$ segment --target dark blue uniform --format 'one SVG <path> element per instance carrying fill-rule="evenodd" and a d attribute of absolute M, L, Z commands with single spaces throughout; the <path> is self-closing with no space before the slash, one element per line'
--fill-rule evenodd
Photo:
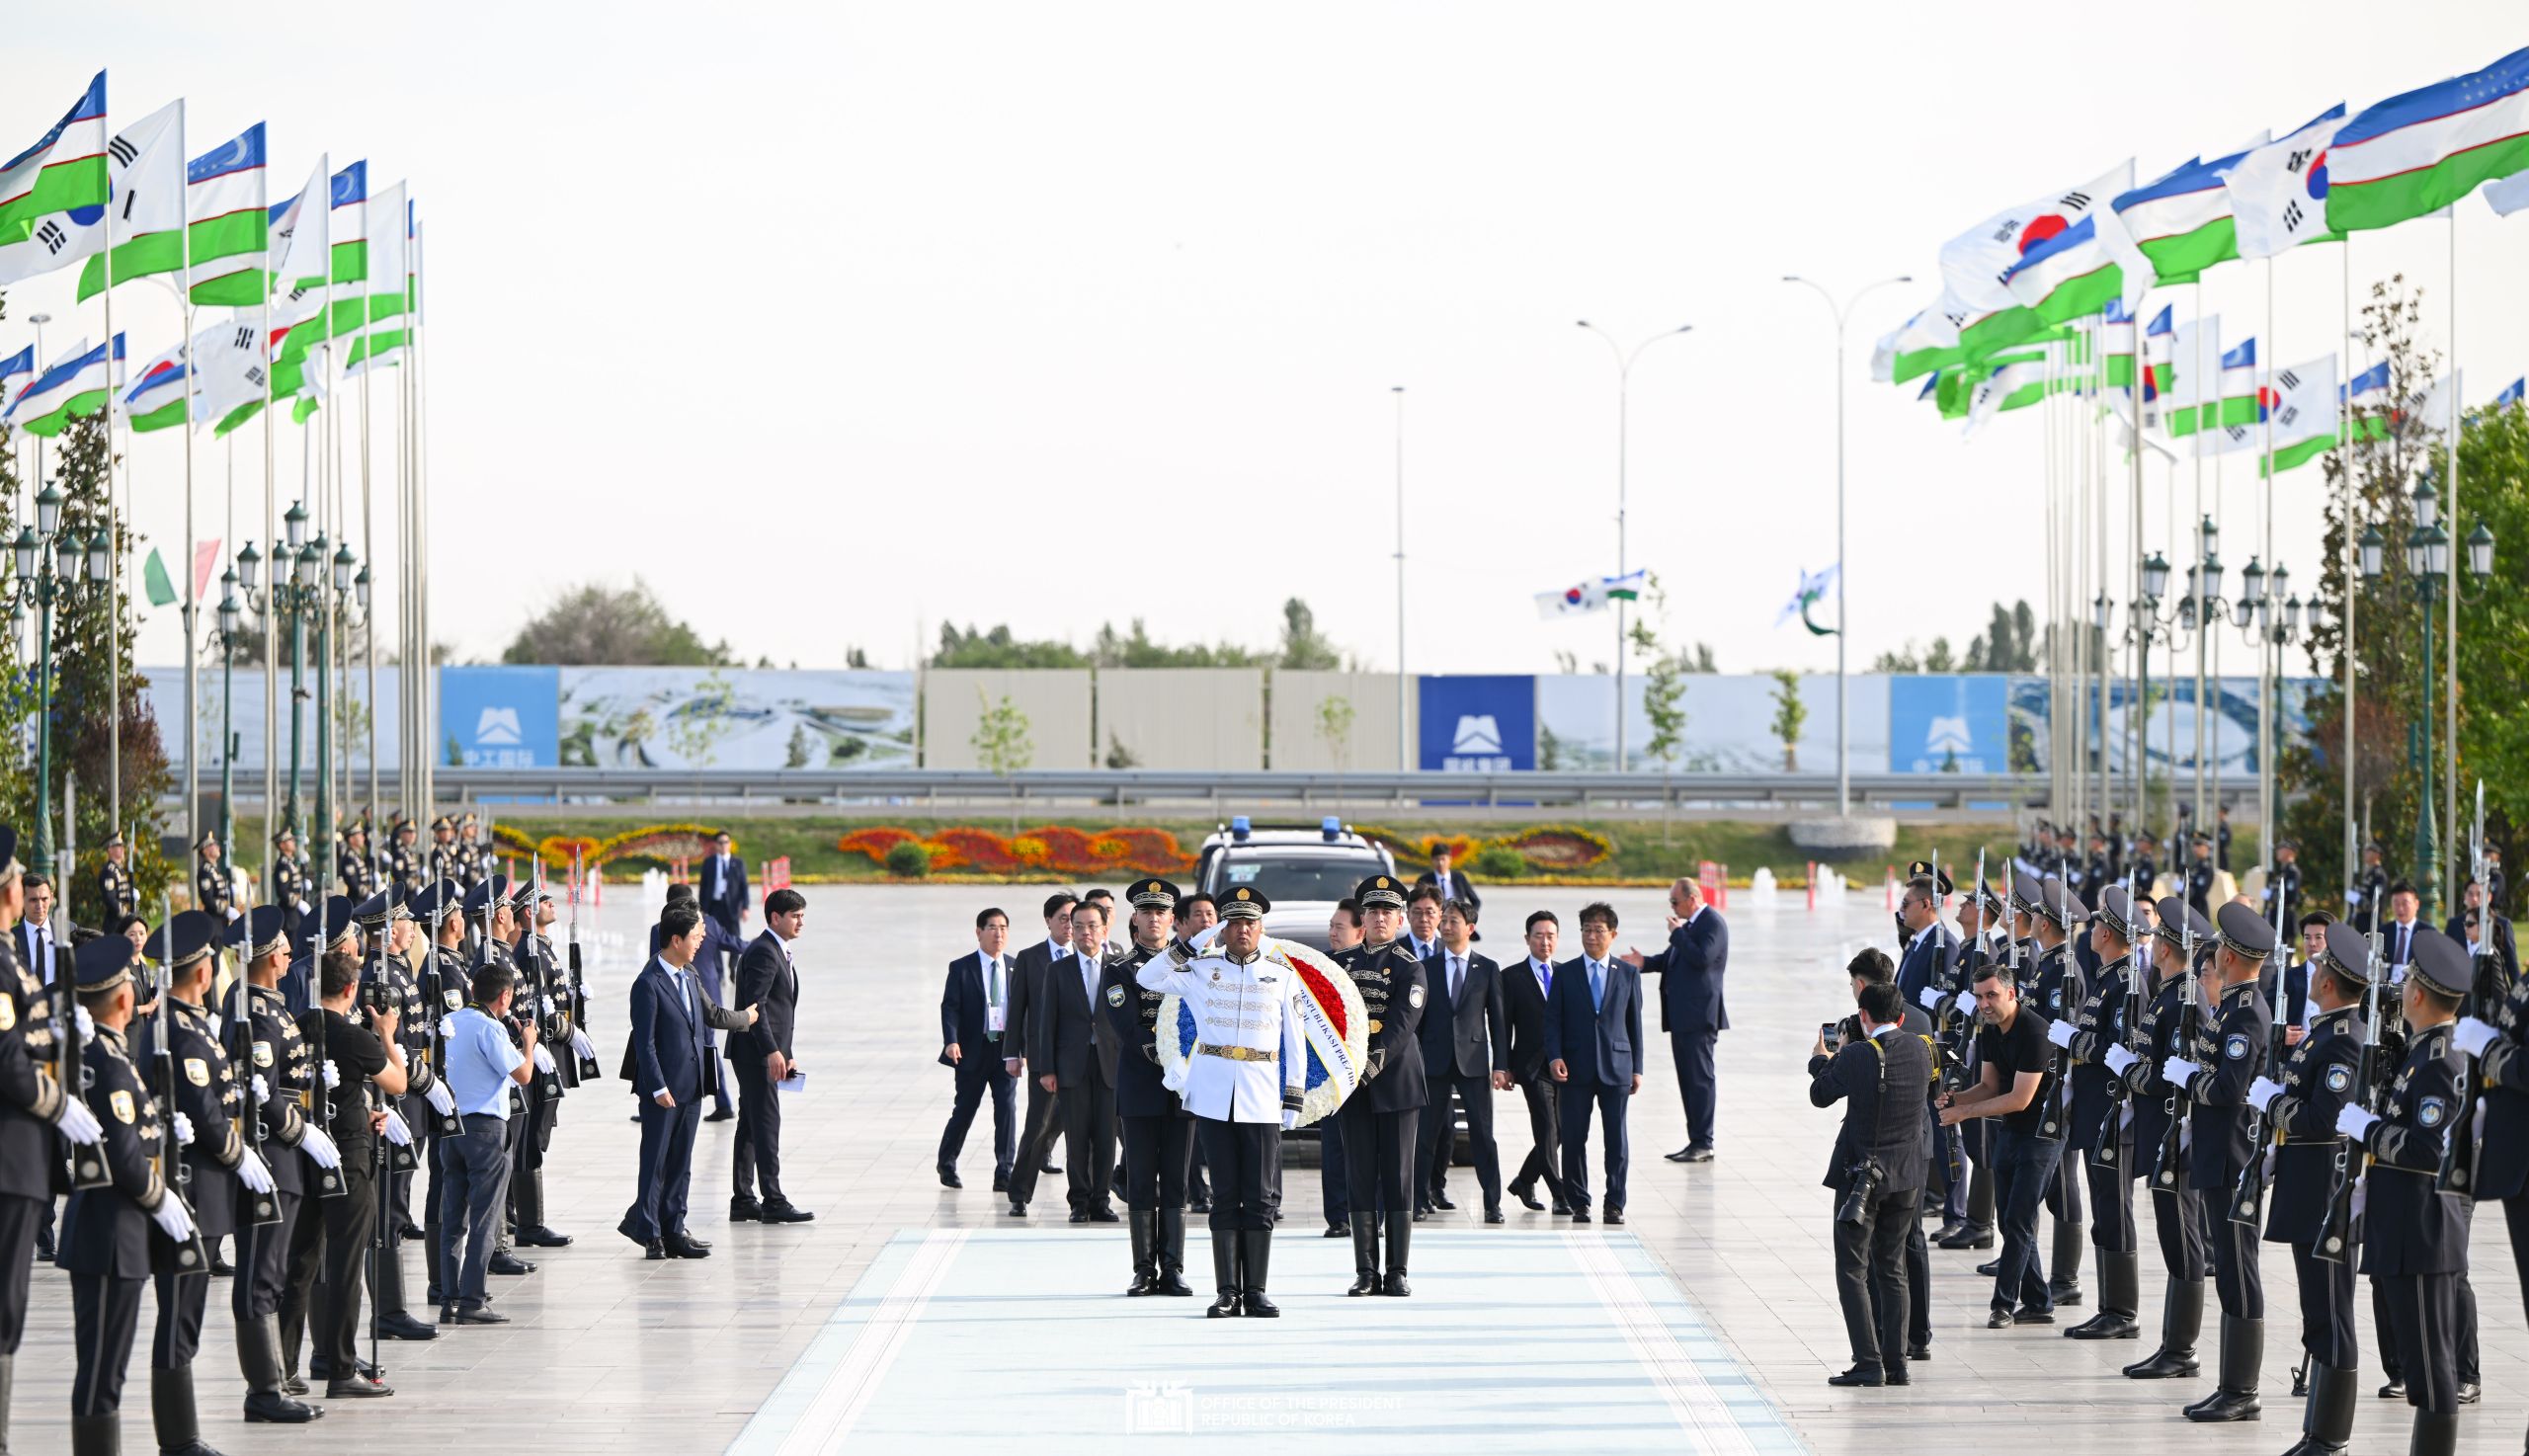
<path fill-rule="evenodd" d="M 2188 1057 L 2203 1067 L 2185 1090 L 2191 1106 L 2191 1145 L 2187 1173 L 2189 1185 L 2205 1200 L 2211 1232 L 2216 1293 L 2226 1320 L 2252 1321 L 2263 1319 L 2263 1295 L 2256 1252 L 2256 1231 L 2227 1218 L 2228 1202 L 2250 1159 L 2259 1156 L 2245 1095 L 2250 1083 L 2265 1072 L 2272 1017 L 2253 978 L 2222 991 L 2211 1015 L 2199 1021 L 2198 1035 Z"/>
<path fill-rule="evenodd" d="M 1101 974 L 1097 1011 L 1105 1036 L 1115 1045 L 1115 1109 L 1120 1123 L 1127 1208 L 1136 1277 L 1129 1294 L 1191 1294 L 1182 1277 L 1187 1175 L 1193 1147 L 1194 1121 L 1165 1083 L 1157 1050 L 1156 1017 L 1165 993 L 1142 989 L 1135 975 L 1157 952 L 1137 945 L 1107 965 Z"/>
<path fill-rule="evenodd" d="M 2071 1094 L 2070 1141 L 2083 1155 L 2084 1174 L 2092 1210 L 2091 1241 L 2103 1256 L 2137 1253 L 2137 1237 L 2125 1170 L 2131 1164 L 2134 1144 L 2123 1118 L 2123 1086 L 2104 1065 L 2106 1049 L 2130 1040 L 2129 1009 L 2133 976 L 2132 959 L 2128 956 L 2103 964 L 2073 1015 L 2074 1035 L 2069 1047 Z"/>
<path fill-rule="evenodd" d="M 1357 1278 L 1376 1276 L 1382 1219 L 1387 1240 L 1387 1270 L 1402 1275 L 1411 1239 L 1412 1164 L 1418 1144 L 1417 1123 L 1428 1096 L 1419 1037 L 1420 1016 L 1428 994 L 1424 967 L 1406 939 L 1375 947 L 1362 944 L 1337 958 L 1362 997 L 1369 1032 L 1364 1076 L 1339 1109 Z"/>
<path fill-rule="evenodd" d="M 2319 1258 L 2315 1251 L 2327 1216 L 2331 1193 L 2349 1146 L 2335 1128 L 2341 1108 L 2360 1097 L 2359 1076 L 2366 1031 L 2358 1005 L 2313 1014 L 2305 1038 L 2285 1055 L 2278 1080 L 2286 1091 L 2268 1109 L 2274 1129 L 2274 1170 L 2264 1239 L 2292 1247 L 2302 1313 L 2302 1344 L 2314 1362 L 2349 1373 L 2360 1359 L 2353 1299 L 2353 1266 L 2350 1260 Z"/>
<path fill-rule="evenodd" d="M 2426 1417 L 2456 1418 L 2461 1378 L 2457 1347 L 2462 1322 L 2460 1279 L 2465 1270 L 2472 1205 L 2465 1197 L 2441 1191 L 2437 1176 L 2458 1105 L 2460 1063 L 2446 1022 L 2413 1035 L 2377 1122 L 2366 1133 L 2365 1145 L 2371 1159 L 2363 1236 L 2362 1271 L 2372 1276 L 2403 1353 L 2408 1403 Z"/>
<path fill-rule="evenodd" d="M 89 1081 L 85 1098 L 102 1127 L 101 1158 L 110 1181 L 102 1186 L 73 1190 L 63 1212 L 56 1263 L 71 1274 L 77 1360 L 72 1397 L 73 1421 L 113 1420 L 118 1415 L 143 1289 L 155 1266 L 172 1267 L 173 1245 L 154 1231 L 150 1216 L 169 1194 L 163 1179 L 158 1110 L 128 1055 L 122 1033 L 101 1025 L 82 1052 Z"/>

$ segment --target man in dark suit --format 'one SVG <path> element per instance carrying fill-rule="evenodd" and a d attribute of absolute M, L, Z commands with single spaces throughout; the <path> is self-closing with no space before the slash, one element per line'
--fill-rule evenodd
<path fill-rule="evenodd" d="M 1020 1077 L 1032 1055 L 1029 1049 L 1030 1027 L 1043 999 L 1048 972 L 1055 962 L 1069 959 L 1072 912 L 1078 900 L 1067 891 L 1056 891 L 1043 902 L 1042 916 L 1048 939 L 1020 950 L 1013 959 L 1010 1011 L 1004 1037 L 1005 1069 L 1015 1078 Z M 1064 1170 L 1050 1161 L 1052 1140 L 1061 1132 L 1057 1097 L 1033 1076 L 1025 1079 L 1027 1096 L 1017 1159 L 1009 1185 L 1011 1216 L 1023 1216 L 1040 1173 L 1060 1173 Z"/>
<path fill-rule="evenodd" d="M 1523 1095 L 1531 1131 L 1532 1149 L 1509 1182 L 1509 1190 L 1531 1211 L 1545 1208 L 1535 1195 L 1538 1180 L 1546 1182 L 1554 1214 L 1569 1214 L 1559 1163 L 1561 1086 L 1548 1071 L 1544 1042 L 1546 1009 L 1554 978 L 1559 922 L 1552 912 L 1540 910 L 1528 916 L 1525 927 L 1526 957 L 1504 970 L 1499 977 L 1506 1017 L 1509 1074 Z"/>
<path fill-rule="evenodd" d="M 1481 913 L 1481 899 L 1474 885 L 1454 867 L 1452 851 L 1447 846 L 1434 846 L 1430 856 L 1431 868 L 1417 878 L 1417 887 L 1429 886 L 1434 890 L 1443 905 L 1452 900 L 1462 902 L 1478 917 Z"/>
<path fill-rule="evenodd" d="M 1098 1009 L 1099 986 L 1104 972 L 1105 915 L 1097 901 L 1083 900 L 1075 904 L 1072 922 L 1073 954 L 1050 965 L 1029 1014 L 1027 1059 L 1043 1092 L 1056 1096 L 1069 1155 L 1068 1195 L 1072 1223 L 1120 1222 L 1108 1198 L 1109 1173 L 1115 1159 L 1115 1040 L 1101 1028 Z"/>
<path fill-rule="evenodd" d="M 779 1185 L 780 1083 L 798 1072 L 794 1054 L 798 978 L 791 947 L 803 929 L 805 902 L 800 892 L 786 888 L 773 892 L 766 901 L 768 930 L 749 945 L 739 962 L 738 1001 L 759 1010 L 759 1019 L 749 1029 L 730 1031 L 724 1046 L 740 1089 L 741 1103 L 733 1149 L 732 1221 L 808 1222 L 814 1214 L 793 1205 Z"/>
<path fill-rule="evenodd" d="M 732 852 L 732 837 L 724 831 L 714 837 L 714 852 L 695 868 L 697 898 L 704 915 L 715 923 L 728 944 L 740 943 L 743 923 L 752 904 L 745 861 Z"/>
<path fill-rule="evenodd" d="M 707 1002 L 716 1008 L 726 1005 L 722 973 L 741 948 L 733 936 L 724 932 L 717 922 L 706 913 L 702 919 L 703 942 L 690 967 Z M 727 1079 L 715 1079 L 713 1090 L 714 1108 L 703 1115 L 703 1122 L 731 1121 L 734 1115 Z M 699 908 L 699 900 L 693 885 L 678 883 L 667 886 L 667 903 L 683 902 Z M 660 943 L 660 928 L 652 926 L 650 952 L 656 954 Z"/>
<path fill-rule="evenodd" d="M 1428 1209 L 1453 1209 L 1444 1187 L 1456 1141 L 1448 1100 L 1453 1091 L 1466 1109 L 1470 1146 L 1483 1195 L 1485 1223 L 1503 1224 L 1501 1172 L 1493 1125 L 1492 1092 L 1509 1087 L 1507 1011 L 1496 963 L 1470 948 L 1477 914 L 1465 901 L 1451 900 L 1444 907 L 1440 924 L 1441 951 L 1424 962 L 1428 999 L 1419 1028 L 1429 1101 L 1419 1124 L 1417 1219 Z"/>
<path fill-rule="evenodd" d="M 732 1029 L 754 1023 L 754 1010 L 731 1013 L 709 1006 L 690 970 L 702 945 L 701 913 L 682 902 L 668 904 L 659 923 L 659 949 L 636 979 L 630 995 L 630 1079 L 642 1098 L 640 1156 L 635 1198 L 617 1229 L 643 1249 L 650 1259 L 706 1257 L 709 1245 L 691 1237 L 685 1225 L 693 1151 L 701 1099 L 718 1075 L 707 1032 L 723 1023 Z"/>
<path fill-rule="evenodd" d="M 1857 994 L 1860 1036 L 1846 1037 L 1832 1051 L 1822 1035 L 1810 1061 L 1812 1105 L 1824 1108 L 1841 1099 L 1846 1107 L 1824 1182 L 1839 1196 L 1834 1233 L 1836 1284 L 1855 1363 L 1829 1384 L 1869 1387 L 1910 1384 L 1905 1353 L 1910 1301 L 1909 1235 L 1920 1227 L 1916 1213 L 1926 1173 L 1925 1096 L 1932 1078 L 1926 1036 L 1907 1033 L 1903 1023 L 1908 1010 L 1893 984 L 1874 980 Z M 1886 975 L 1886 959 L 1879 955 L 1875 974 Z"/>
<path fill-rule="evenodd" d="M 2335 917 L 2326 911 L 2311 911 L 2300 916 L 2297 927 L 2302 953 L 2299 959 L 2282 970 L 2271 1001 L 2271 1009 L 2278 1024 L 2285 1026 L 2286 1046 L 2298 1046 L 2320 1011 L 2314 1000 L 2313 969 L 2326 950 L 2326 927 L 2335 923 Z M 2274 960 L 2285 960 L 2288 956 L 2276 956 Z"/>
<path fill-rule="evenodd" d="M 988 1092 L 993 1106 L 994 1164 L 992 1191 L 1007 1192 L 1017 1149 L 1015 1079 L 1000 1054 L 1007 1031 L 1013 972 L 1007 950 L 1010 923 L 1005 912 L 994 906 L 976 917 L 977 950 L 950 962 L 941 1003 L 942 1063 L 954 1071 L 953 1108 L 940 1143 L 937 1164 L 942 1186 L 962 1187 L 955 1165 L 968 1129 Z"/>
<path fill-rule="evenodd" d="M 1605 1223 L 1622 1225 L 1629 1152 L 1626 1128 L 1627 1099 L 1641 1088 L 1640 1060 L 1643 1036 L 1641 972 L 1634 964 L 1608 956 L 1618 922 L 1610 905 L 1592 902 L 1581 914 L 1584 956 L 1557 967 L 1552 994 L 1546 1005 L 1545 1047 L 1550 1072 L 1563 1087 L 1561 1139 L 1566 1196 L 1576 1222 L 1591 1222 L 1587 1157 L 1591 1111 L 1599 1114 L 1605 1141 Z"/>
<path fill-rule="evenodd" d="M 1713 1161 L 1717 1089 L 1716 1055 L 1718 1034 L 1730 1027 L 1723 994 L 1728 955 L 1728 931 L 1719 914 L 1704 903 L 1698 882 L 1679 877 L 1672 887 L 1669 947 L 1649 956 L 1630 948 L 1622 958 L 1640 972 L 1664 976 L 1660 997 L 1662 1028 L 1669 1034 L 1688 1127 L 1688 1143 L 1682 1150 L 1665 1156 L 1672 1162 L 1696 1163 Z"/>

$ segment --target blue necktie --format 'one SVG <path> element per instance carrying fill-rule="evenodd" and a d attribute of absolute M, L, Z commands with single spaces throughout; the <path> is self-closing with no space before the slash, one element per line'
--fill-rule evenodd
<path fill-rule="evenodd" d="M 1599 963 L 1591 960 L 1588 964 L 1593 1011 L 1601 1010 L 1603 995 L 1602 969 Z"/>
<path fill-rule="evenodd" d="M 1546 994 L 1551 995 L 1552 968 L 1549 963 L 1537 962 L 1537 973 L 1540 979 L 1542 989 Z"/>

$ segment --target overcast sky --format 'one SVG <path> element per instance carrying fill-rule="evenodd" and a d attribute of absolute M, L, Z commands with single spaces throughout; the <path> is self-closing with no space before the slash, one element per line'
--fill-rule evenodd
<path fill-rule="evenodd" d="M 437 632 L 463 656 L 496 656 L 521 619 L 567 582 L 643 574 L 675 611 L 752 661 L 907 666 L 943 618 L 1078 640 L 1138 614 L 1156 636 L 1268 642 L 1292 594 L 1369 666 L 1397 662 L 1395 395 L 1403 396 L 1409 667 L 1418 671 L 1552 671 L 1558 648 L 1604 661 L 1613 619 L 1540 622 L 1531 595 L 1617 566 L 1615 367 L 1585 316 L 1629 341 L 1690 322 L 1634 370 L 1629 559 L 1667 579 L 1671 636 L 1710 642 L 1725 670 L 1833 669 L 1834 643 L 1773 622 L 1799 575 L 1836 559 L 1834 335 L 1822 300 L 1779 280 L 1803 273 L 1844 291 L 1901 273 L 1917 283 L 1870 295 L 1849 325 L 1849 574 L 1853 666 L 1907 639 L 1979 630 L 1992 601 L 2042 592 L 2042 424 L 2030 410 L 1973 440 L 1864 372 L 1871 341 L 1932 296 L 1938 245 L 1992 211 L 2135 158 L 2141 176 L 2492 60 L 2529 40 L 2516 3 L 2307 4 L 2092 10 L 2023 6 L 2002 26 L 1924 6 L 619 4 L 613 7 L 444 4 L 327 10 L 322 26 L 249 26 L 195 4 L 47 7 L 13 19 L 0 143 L 32 142 L 103 65 L 118 122 L 186 95 L 193 153 L 267 119 L 276 197 L 326 151 L 413 185 L 428 238 L 431 524 Z M 2529 364 L 2529 217 L 2503 223 L 2474 197 L 2459 207 L 2460 356 L 2477 401 Z M 2270 350 L 2287 364 L 2335 347 L 2343 250 L 2325 246 L 2283 260 Z M 2400 271 L 2428 288 L 2432 343 L 2446 344 L 2450 227 L 2416 222 L 2352 244 L 2354 285 Z M 182 455 L 171 431 L 134 451 L 138 523 L 161 545 L 182 538 Z M 48 343 L 103 329 L 64 272 L 9 290 L 0 353 L 49 309 Z M 2265 332 L 2265 265 L 2228 264 L 2201 290 L 2232 336 Z M 2317 467 L 2286 476 L 2276 514 L 2285 562 L 2315 581 Z M 143 284 L 116 291 L 136 362 L 175 342 L 169 295 Z M 2253 465 L 2232 463 L 2220 499 L 2234 568 L 2256 548 Z M 229 446 L 204 443 L 196 462 L 202 534 L 222 534 Z M 241 519 L 261 516 L 261 445 L 249 431 L 234 455 Z M 2153 466 L 2146 542 L 2166 547 L 2169 492 Z M 142 657 L 169 660 L 180 636 L 172 610 L 148 621 Z M 283 431 L 282 500 L 295 494 L 301 451 Z M 376 502 L 390 515 L 391 456 L 378 441 Z"/>

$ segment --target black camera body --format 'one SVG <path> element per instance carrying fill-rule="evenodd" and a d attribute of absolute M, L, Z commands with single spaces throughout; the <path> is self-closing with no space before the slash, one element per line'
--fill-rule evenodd
<path fill-rule="evenodd" d="M 1865 1158 L 1847 1172 L 1845 1190 L 1837 1204 L 1836 1219 L 1840 1224 L 1861 1224 L 1885 1183 L 1885 1171 L 1875 1158 Z"/>

